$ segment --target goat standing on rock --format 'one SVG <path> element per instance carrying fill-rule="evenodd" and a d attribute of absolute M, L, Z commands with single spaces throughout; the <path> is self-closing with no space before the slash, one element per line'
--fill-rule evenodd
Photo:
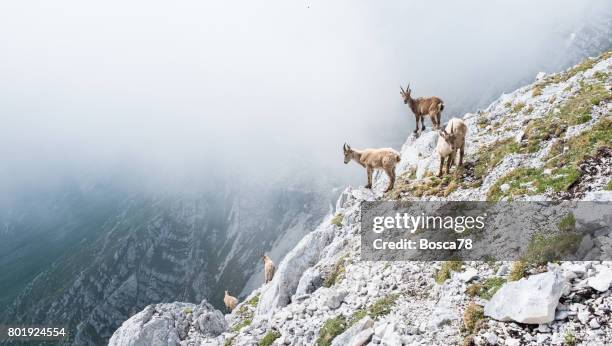
<path fill-rule="evenodd" d="M 238 300 L 237 298 L 230 295 L 226 289 L 224 298 L 223 300 L 226 307 L 230 312 L 238 305 Z"/>
<path fill-rule="evenodd" d="M 421 131 L 425 130 L 424 120 L 425 116 L 429 116 L 431 120 L 434 129 L 440 129 L 441 112 L 444 110 L 444 103 L 439 97 L 429 97 L 425 98 L 421 97 L 414 100 L 411 96 L 410 83 L 405 90 L 400 86 L 400 94 L 403 98 L 405 104 L 408 104 L 415 116 L 416 122 L 416 127 L 413 134 L 417 135 L 419 128 L 419 120 L 422 126 Z"/>
<path fill-rule="evenodd" d="M 401 157 L 399 153 L 393 149 L 389 148 L 374 149 L 356 150 L 352 149 L 346 142 L 343 147 L 344 157 L 344 163 L 347 164 L 352 160 L 356 161 L 357 163 L 366 168 L 368 182 L 365 188 L 372 188 L 372 174 L 375 169 L 381 169 L 385 171 L 389 178 L 390 181 L 385 193 L 393 189 L 396 176 L 395 169 L 396 164 L 400 161 Z"/>
<path fill-rule="evenodd" d="M 266 284 L 272 280 L 276 270 L 275 264 L 273 262 L 268 256 L 264 254 L 263 256 L 264 268 L 264 278 Z"/>
<path fill-rule="evenodd" d="M 445 157 L 447 160 L 447 167 L 446 171 L 449 175 L 452 164 L 455 159 L 456 152 L 458 149 L 460 153 L 459 166 L 463 165 L 464 148 L 465 144 L 465 138 L 467 134 L 467 127 L 463 120 L 456 118 L 449 119 L 446 129 L 439 131 L 439 135 L 436 150 L 440 157 L 440 166 L 438 176 L 442 176 Z"/>

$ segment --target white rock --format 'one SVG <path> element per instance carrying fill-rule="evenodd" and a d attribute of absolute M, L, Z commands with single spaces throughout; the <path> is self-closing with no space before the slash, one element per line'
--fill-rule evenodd
<path fill-rule="evenodd" d="M 357 322 L 351 327 L 333 339 L 331 346 L 339 346 L 352 345 L 352 341 L 364 330 L 371 330 L 370 336 L 375 333 L 373 327 L 374 322 L 368 315 Z"/>
<path fill-rule="evenodd" d="M 507 338 L 505 341 L 505 345 L 508 346 L 520 346 L 520 339 L 511 338 Z"/>
<path fill-rule="evenodd" d="M 558 271 L 534 275 L 526 279 L 507 283 L 499 289 L 489 302 L 485 303 L 484 313 L 485 315 L 501 321 L 513 321 L 534 324 L 548 323 L 554 320 L 556 307 L 563 290 L 564 282 L 563 275 Z"/>
<path fill-rule="evenodd" d="M 600 328 L 600 325 L 596 318 L 594 318 L 589 322 L 589 325 L 592 329 L 596 329 Z"/>
<path fill-rule="evenodd" d="M 580 310 L 577 315 L 578 320 L 582 323 L 585 324 L 588 322 L 590 313 L 586 310 Z"/>
<path fill-rule="evenodd" d="M 587 284 L 594 289 L 598 291 L 603 292 L 607 291 L 612 283 L 612 269 L 603 266 L 597 275 L 588 279 Z"/>
<path fill-rule="evenodd" d="M 500 188 L 502 192 L 506 192 L 510 189 L 510 185 L 507 183 L 505 183 L 501 185 Z"/>
<path fill-rule="evenodd" d="M 509 268 L 508 265 L 504 264 L 503 265 L 502 264 L 498 270 L 497 269 L 496 275 L 499 276 L 505 276 L 508 272 Z"/>
<path fill-rule="evenodd" d="M 476 269 L 472 268 L 468 268 L 463 272 L 455 274 L 458 278 L 460 280 L 463 282 L 467 283 L 477 278 L 478 276 L 478 272 Z"/>
<path fill-rule="evenodd" d="M 280 263 L 272 281 L 266 285 L 261 294 L 259 303 L 257 309 L 257 313 L 263 315 L 270 315 L 275 309 L 286 306 L 290 302 L 290 298 L 296 290 L 300 279 L 305 270 L 317 263 L 320 254 L 324 247 L 330 243 L 333 237 L 334 231 L 331 225 L 327 223 L 323 223 L 319 228 L 305 236 L 285 257 Z"/>
<path fill-rule="evenodd" d="M 323 305 L 331 309 L 336 309 L 341 306 L 343 299 L 347 296 L 348 292 L 341 290 L 337 290 L 333 288 L 322 288 L 319 290 L 320 294 L 320 300 Z"/>
<path fill-rule="evenodd" d="M 182 339 L 188 336 L 194 343 L 205 338 L 218 336 L 227 329 L 227 324 L 222 313 L 214 308 L 204 300 L 200 305 L 185 303 L 163 303 L 148 306 L 143 310 L 124 322 L 114 333 L 109 341 L 109 345 L 114 346 L 165 345 L 179 345 Z M 187 318 L 187 313 L 192 316 L 193 320 Z"/>

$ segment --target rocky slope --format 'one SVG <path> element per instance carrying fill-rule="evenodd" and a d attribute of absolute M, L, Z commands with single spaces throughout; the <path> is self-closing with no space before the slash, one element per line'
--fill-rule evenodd
<path fill-rule="evenodd" d="M 0 258 L 0 268 L 9 268 L 6 274 L 7 282 L 24 262 L 23 258 L 42 259 L 46 269 L 34 277 L 0 313 L 0 321 L 7 323 L 67 323 L 72 331 L 69 343 L 80 345 L 95 345 L 105 343 L 122 321 L 151 304 L 179 299 L 188 302 L 198 302 L 206 298 L 221 308 L 224 288 L 236 294 L 251 280 L 258 286 L 264 281 L 258 270 L 262 253 L 266 252 L 276 259 L 288 251 L 329 212 L 329 186 L 279 184 L 275 186 L 257 186 L 176 193 L 155 193 L 114 191 L 111 199 L 108 187 L 93 187 L 82 193 L 66 192 L 47 204 L 38 201 L 32 202 L 54 217 L 39 233 L 32 233 L 26 226 L 38 231 L 38 223 L 50 219 L 40 218 L 29 203 L 23 215 L 4 219 L 11 233 L 3 245 L 7 250 Z M 64 231 L 73 239 L 67 249 L 62 236 L 56 241 L 48 240 L 46 236 L 58 236 Z M 28 246 L 15 246 L 14 239 L 31 247 L 38 244 L 40 253 L 28 253 Z M 54 259 L 44 247 L 63 252 Z M 21 240 L 11 234 L 29 235 L 35 239 Z M 43 244 L 36 243 L 40 233 L 44 233 Z M 91 200 L 91 196 L 99 196 L 101 204 Z"/>
<path fill-rule="evenodd" d="M 379 175 L 373 191 L 348 187 L 336 202 L 336 215 L 331 215 L 285 256 L 271 282 L 255 290 L 231 313 L 224 316 L 228 326 L 225 331 L 205 335 L 172 331 L 173 337 L 160 340 L 161 344 L 184 345 L 314 345 L 422 345 L 475 344 L 479 345 L 612 344 L 611 314 L 612 310 L 612 263 L 595 261 L 551 263 L 483 261 L 477 262 L 360 262 L 360 204 L 364 201 L 384 199 L 420 200 L 554 200 L 562 199 L 611 201 L 612 93 L 612 56 L 609 52 L 595 59 L 590 59 L 564 72 L 552 75 L 538 75 L 534 83 L 502 96 L 485 110 L 463 116 L 469 127 L 465 168 L 441 179 L 433 176 L 439 161 L 433 152 L 438 134 L 427 131 L 418 138 L 409 138 L 403 147 L 398 183 L 393 191 L 383 195 L 386 177 Z M 132 345 L 151 338 L 152 332 L 167 335 L 167 327 L 161 326 L 161 331 L 147 327 L 149 322 L 141 313 L 123 323 L 111 340 L 111 345 Z M 591 251 L 612 252 L 612 240 L 605 233 L 586 244 Z M 172 303 L 172 309 L 183 319 L 195 320 L 191 312 L 181 312 L 182 303 Z"/>

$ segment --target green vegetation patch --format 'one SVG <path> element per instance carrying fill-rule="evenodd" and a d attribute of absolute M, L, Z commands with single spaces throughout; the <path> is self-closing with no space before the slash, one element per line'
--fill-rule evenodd
<path fill-rule="evenodd" d="M 575 230 L 576 220 L 574 215 L 570 212 L 562 218 L 561 219 L 558 224 L 558 229 L 565 232 Z"/>
<path fill-rule="evenodd" d="M 182 311 L 186 314 L 190 314 L 193 313 L 193 309 L 191 308 L 186 308 Z"/>
<path fill-rule="evenodd" d="M 481 148 L 476 154 L 476 162 L 474 168 L 474 174 L 477 179 L 481 179 L 496 166 L 508 155 L 513 153 L 517 153 L 520 151 L 520 147 L 513 138 L 507 138 L 509 139 L 500 140 Z"/>
<path fill-rule="evenodd" d="M 527 105 L 523 102 L 518 102 L 520 103 L 515 104 L 513 108 L 512 107 L 512 112 L 517 113 L 518 113 Z"/>
<path fill-rule="evenodd" d="M 611 191 L 612 189 L 612 179 L 611 182 L 610 180 L 606 186 L 606 190 Z"/>
<path fill-rule="evenodd" d="M 552 170 L 549 174 L 545 174 L 543 168 L 517 168 L 498 180 L 491 188 L 488 193 L 487 199 L 490 201 L 498 201 L 504 197 L 512 198 L 513 196 L 538 194 L 546 192 L 549 188 L 555 192 L 566 191 L 575 182 L 580 178 L 580 172 L 577 167 L 570 166 Z M 504 191 L 501 188 L 503 184 L 508 184 L 510 188 Z"/>
<path fill-rule="evenodd" d="M 537 233 L 533 235 L 523 256 L 523 261 L 537 265 L 543 265 L 549 262 L 560 260 L 561 257 L 566 254 L 575 252 L 579 246 L 582 238 L 582 234 L 571 233 L 567 233 L 550 235 L 546 235 Z"/>
<path fill-rule="evenodd" d="M 588 156 L 595 154 L 600 147 L 612 147 L 612 117 L 608 116 L 599 120 L 592 128 L 570 139 L 564 144 L 554 146 L 546 159 L 547 161 L 543 168 L 518 168 L 500 179 L 493 185 L 488 194 L 488 199 L 495 201 L 505 196 L 511 198 L 518 195 L 529 195 L 543 193 L 549 188 L 556 192 L 565 191 L 580 178 L 579 163 Z M 511 187 L 506 191 L 502 191 L 500 186 L 507 183 Z M 567 151 L 563 152 L 563 147 L 568 147 Z M 550 172 L 544 173 L 547 168 Z"/>
<path fill-rule="evenodd" d="M 234 325 L 231 327 L 231 331 L 236 332 L 238 332 L 243 328 L 250 325 L 252 322 L 252 317 L 250 318 L 246 318 L 242 320 L 238 323 Z"/>
<path fill-rule="evenodd" d="M 551 112 L 544 117 L 530 122 L 525 129 L 525 135 L 527 143 L 526 147 L 524 151 L 531 153 L 538 151 L 542 142 L 555 137 L 561 137 L 565 132 L 568 127 L 584 123 L 591 120 L 591 111 L 593 106 L 612 99 L 612 91 L 608 90 L 603 83 L 597 82 L 592 84 L 588 84 L 582 83 L 580 90 L 560 107 L 557 113 Z"/>
<path fill-rule="evenodd" d="M 332 218 L 330 222 L 331 224 L 336 226 L 337 227 L 342 227 L 342 223 L 344 216 L 344 215 L 340 213 L 338 214 L 337 214 Z"/>
<path fill-rule="evenodd" d="M 275 330 L 271 330 L 259 341 L 258 345 L 261 346 L 270 346 L 276 339 L 280 338 L 281 334 L 281 333 Z"/>
<path fill-rule="evenodd" d="M 478 291 L 478 296 L 482 298 L 487 300 L 491 299 L 496 292 L 506 283 L 506 280 L 500 277 L 491 277 L 484 281 L 479 292 Z"/>
<path fill-rule="evenodd" d="M 574 346 L 578 343 L 577 342 L 575 335 L 572 332 L 568 330 L 565 334 L 564 337 L 564 345 L 569 346 Z"/>
<path fill-rule="evenodd" d="M 451 277 L 451 273 L 454 271 L 456 272 L 460 271 L 463 264 L 463 262 L 461 261 L 445 261 L 442 265 L 441 267 L 436 273 L 435 279 L 438 284 L 441 284 Z"/>
<path fill-rule="evenodd" d="M 400 294 L 390 294 L 378 300 L 374 303 L 368 308 L 368 314 L 372 319 L 376 320 L 381 317 L 387 315 L 391 312 L 394 305 L 396 301 Z"/>
<path fill-rule="evenodd" d="M 347 319 L 343 315 L 339 315 L 339 316 L 326 320 L 320 330 L 318 340 L 317 338 L 316 344 L 319 346 L 329 346 L 332 342 L 335 337 L 339 335 L 343 332 L 348 328 Z"/>
<path fill-rule="evenodd" d="M 465 169 L 456 165 L 451 168 L 451 175 L 445 173 L 442 177 L 433 176 L 429 176 L 405 186 L 402 192 L 407 191 L 416 197 L 434 196 L 443 197 L 447 197 L 449 194 L 458 189 L 461 183 Z"/>
<path fill-rule="evenodd" d="M 579 73 L 584 72 L 592 68 L 599 62 L 609 58 L 612 56 L 612 50 L 604 53 L 598 57 L 594 59 L 587 58 L 579 64 L 573 67 L 566 71 L 552 75 L 548 76 L 536 85 L 542 87 L 552 84 L 555 84 L 567 81 L 572 77 Z"/>
<path fill-rule="evenodd" d="M 245 303 L 246 304 L 252 307 L 256 307 L 258 305 L 260 297 L 260 294 L 258 294 L 252 298 Z"/>
<path fill-rule="evenodd" d="M 323 283 L 323 287 L 331 287 L 340 282 L 344 279 L 346 271 L 345 262 L 345 258 L 344 256 L 338 260 L 335 264 L 331 271 L 325 279 Z"/>
<path fill-rule="evenodd" d="M 482 285 L 478 283 L 474 283 L 469 286 L 468 286 L 466 290 L 466 294 L 471 297 L 473 297 L 479 294 L 482 289 Z"/>
<path fill-rule="evenodd" d="M 576 166 L 580 162 L 587 156 L 592 155 L 602 146 L 612 147 L 612 116 L 608 116 L 601 119 L 589 130 L 583 132 L 579 135 L 572 138 L 566 142 L 564 146 L 568 148 L 566 152 L 563 152 L 563 148 L 557 146 L 556 150 L 552 150 L 546 158 L 547 160 L 546 167 L 560 167 L 568 165 Z"/>
<path fill-rule="evenodd" d="M 525 277 L 526 272 L 527 268 L 527 263 L 523 261 L 514 261 L 510 269 L 510 271 L 508 275 L 508 281 L 517 281 Z"/>
<path fill-rule="evenodd" d="M 480 323 L 484 318 L 484 311 L 483 307 L 474 303 L 470 303 L 465 310 L 463 316 L 463 321 L 465 330 L 470 334 L 474 333 L 477 330 Z"/>

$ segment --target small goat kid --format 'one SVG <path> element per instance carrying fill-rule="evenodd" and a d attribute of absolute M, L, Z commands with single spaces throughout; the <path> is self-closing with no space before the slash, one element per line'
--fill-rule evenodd
<path fill-rule="evenodd" d="M 416 127 L 413 133 L 417 134 L 419 129 L 419 120 L 422 126 L 421 131 L 425 130 L 424 119 L 427 115 L 430 117 L 434 129 L 439 129 L 440 125 L 441 113 L 444 109 L 444 103 L 439 97 L 429 97 L 425 98 L 421 97 L 414 100 L 411 96 L 410 83 L 405 90 L 400 86 L 400 94 L 403 98 L 405 104 L 408 104 L 415 116 L 416 122 Z"/>
<path fill-rule="evenodd" d="M 463 121 L 463 120 L 457 118 L 453 118 L 449 120 L 445 130 L 440 130 L 436 150 L 440 157 L 440 166 L 438 176 L 442 176 L 444 163 L 445 159 L 447 159 L 447 166 L 446 173 L 449 174 L 451 166 L 455 160 L 456 151 L 459 150 L 460 154 L 459 162 L 459 166 L 463 165 L 465 138 L 467 134 L 467 127 Z"/>
<path fill-rule="evenodd" d="M 372 149 L 359 150 L 353 149 L 347 144 L 345 143 L 343 147 L 344 157 L 344 163 L 347 164 L 352 160 L 356 161 L 357 163 L 366 168 L 368 182 L 365 188 L 372 188 L 372 174 L 375 169 L 381 169 L 385 171 L 389 178 L 390 181 L 385 193 L 393 189 L 396 176 L 395 171 L 395 166 L 400 160 L 400 154 L 396 151 L 390 148 Z"/>
<path fill-rule="evenodd" d="M 275 264 L 273 262 L 268 256 L 264 254 L 263 256 L 264 268 L 264 278 L 266 284 L 272 280 L 276 270 Z"/>
<path fill-rule="evenodd" d="M 238 304 L 238 300 L 237 298 L 230 295 L 226 289 L 224 298 L 223 300 L 226 307 L 230 312 L 235 309 Z"/>

